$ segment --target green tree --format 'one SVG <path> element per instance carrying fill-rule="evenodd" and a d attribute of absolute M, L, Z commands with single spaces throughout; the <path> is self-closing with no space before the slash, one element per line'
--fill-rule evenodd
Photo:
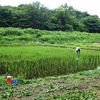
<path fill-rule="evenodd" d="M 0 6 L 0 27 L 8 27 L 12 25 L 11 21 L 12 15 L 12 14 L 9 8 L 11 7 L 9 6 L 2 6 L 4 7 Z"/>
<path fill-rule="evenodd" d="M 100 32 L 100 18 L 99 20 L 98 16 L 91 16 L 87 17 L 83 19 L 83 23 L 86 27 L 88 31 L 89 32 L 93 33 Z"/>

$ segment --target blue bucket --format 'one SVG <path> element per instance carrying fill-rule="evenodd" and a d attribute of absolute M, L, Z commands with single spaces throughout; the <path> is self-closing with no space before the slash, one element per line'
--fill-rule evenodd
<path fill-rule="evenodd" d="M 17 84 L 18 80 L 17 79 L 13 79 L 12 82 L 13 84 Z"/>

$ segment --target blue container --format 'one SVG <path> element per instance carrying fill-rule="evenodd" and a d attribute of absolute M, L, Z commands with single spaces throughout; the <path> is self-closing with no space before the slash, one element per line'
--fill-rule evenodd
<path fill-rule="evenodd" d="M 13 79 L 12 82 L 13 84 L 17 84 L 18 80 L 17 79 Z"/>

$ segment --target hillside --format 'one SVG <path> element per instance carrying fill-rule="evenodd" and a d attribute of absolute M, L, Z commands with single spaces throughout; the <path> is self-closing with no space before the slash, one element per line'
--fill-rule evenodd
<path fill-rule="evenodd" d="M 49 31 L 36 29 L 28 28 L 24 29 L 18 28 L 13 28 L 9 27 L 11 28 L 0 28 L 0 45 L 2 46 L 19 45 L 46 45 L 53 46 L 70 47 L 75 47 L 77 46 L 88 47 L 86 48 L 91 47 L 89 48 L 93 47 L 97 47 L 96 48 L 100 47 L 100 34 L 98 33 L 92 34 L 94 33 L 80 32 L 75 31 L 73 32 L 54 31 Z"/>

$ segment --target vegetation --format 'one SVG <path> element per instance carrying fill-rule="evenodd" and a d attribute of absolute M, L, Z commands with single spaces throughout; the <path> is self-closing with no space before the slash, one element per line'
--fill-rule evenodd
<path fill-rule="evenodd" d="M 81 31 L 95 33 L 100 33 L 100 18 L 96 15 L 91 15 L 86 12 L 83 12 L 75 10 L 72 6 L 68 6 L 67 4 L 64 4 L 59 7 L 55 9 L 49 9 L 43 5 L 38 2 L 34 2 L 31 4 L 22 4 L 16 7 L 6 6 L 0 6 L 0 27 L 14 27 L 27 28 L 31 28 L 45 30 L 53 30 L 70 31 Z"/>
<path fill-rule="evenodd" d="M 84 32 L 71 32 L 53 31 L 49 31 L 36 29 L 26 28 L 28 29 L 12 28 L 0 28 L 0 32 L 1 38 L 0 42 L 1 46 L 0 51 L 0 59 L 1 57 L 0 64 L 0 74 L 10 74 L 16 76 L 22 76 L 28 78 L 44 77 L 46 76 L 57 75 L 66 74 L 83 70 L 92 69 L 93 69 L 100 65 L 100 58 L 99 45 L 95 45 L 95 46 L 92 44 L 100 43 L 100 34 L 92 34 Z M 83 49 L 80 55 L 76 55 L 74 50 L 77 45 L 81 45 L 81 49 Z M 40 45 L 50 46 L 54 46 L 55 47 L 50 47 L 38 46 Z M 57 47 L 63 47 L 61 48 L 55 48 Z M 90 47 L 95 47 L 94 49 Z M 84 50 L 86 49 L 91 49 L 89 50 Z M 5 46 L 7 47 L 2 47 Z M 13 47 L 8 47 L 11 46 Z M 21 74 L 16 74 L 19 73 Z"/>
<path fill-rule="evenodd" d="M 99 83 L 100 79 L 100 23 L 100 18 L 95 15 L 91 15 L 86 12 L 81 12 L 76 10 L 72 7 L 65 4 L 57 8 L 52 10 L 47 8 L 43 5 L 38 2 L 35 2 L 31 4 L 22 4 L 16 7 L 6 6 L 0 6 L 0 100 L 12 100 L 20 98 L 20 100 L 52 100 L 100 100 L 100 87 Z M 17 85 L 12 83 L 8 84 L 4 81 L 8 75 L 10 75 L 18 80 Z M 76 54 L 75 50 L 76 46 L 81 46 L 81 54 Z"/>
<path fill-rule="evenodd" d="M 75 51 L 72 49 L 59 48 L 49 47 L 35 46 L 31 47 L 31 46 L 26 47 L 20 46 L 22 47 L 1 47 L 0 50 L 0 58 L 1 56 L 0 65 L 1 65 L 0 70 L 0 74 L 6 74 L 16 76 L 22 76 L 26 78 L 32 78 L 48 76 L 55 75 L 67 74 L 73 72 L 77 72 L 79 71 L 93 69 L 100 65 L 100 52 L 98 51 L 88 50 L 88 51 L 83 50 L 80 55 L 75 54 Z"/>
<path fill-rule="evenodd" d="M 6 76 L 0 76 L 0 100 L 26 100 L 24 99 L 31 100 L 56 100 L 60 99 L 65 100 L 100 100 L 100 90 L 99 92 L 100 86 L 100 69 L 96 69 L 94 70 L 84 71 L 72 74 L 67 75 L 55 76 L 42 78 L 34 79 L 26 79 L 20 77 L 16 79 L 18 79 L 18 83 L 17 84 L 9 83 L 11 84 L 6 84 L 5 81 Z"/>
<path fill-rule="evenodd" d="M 71 47 L 75 48 L 76 46 L 80 46 L 84 48 L 86 47 L 87 48 L 94 49 L 90 47 L 92 47 L 99 48 L 100 46 L 99 47 L 100 39 L 100 34 L 96 33 L 95 34 L 91 34 L 86 32 L 81 32 L 73 31 L 75 32 L 54 31 L 41 30 L 37 29 L 27 28 L 26 29 L 16 28 L 8 27 L 10 28 L 0 28 L 0 44 L 1 46 L 5 46 L 14 45 L 12 46 L 19 45 L 32 45 L 36 44 L 41 45 L 58 46 L 67 47 Z"/>

